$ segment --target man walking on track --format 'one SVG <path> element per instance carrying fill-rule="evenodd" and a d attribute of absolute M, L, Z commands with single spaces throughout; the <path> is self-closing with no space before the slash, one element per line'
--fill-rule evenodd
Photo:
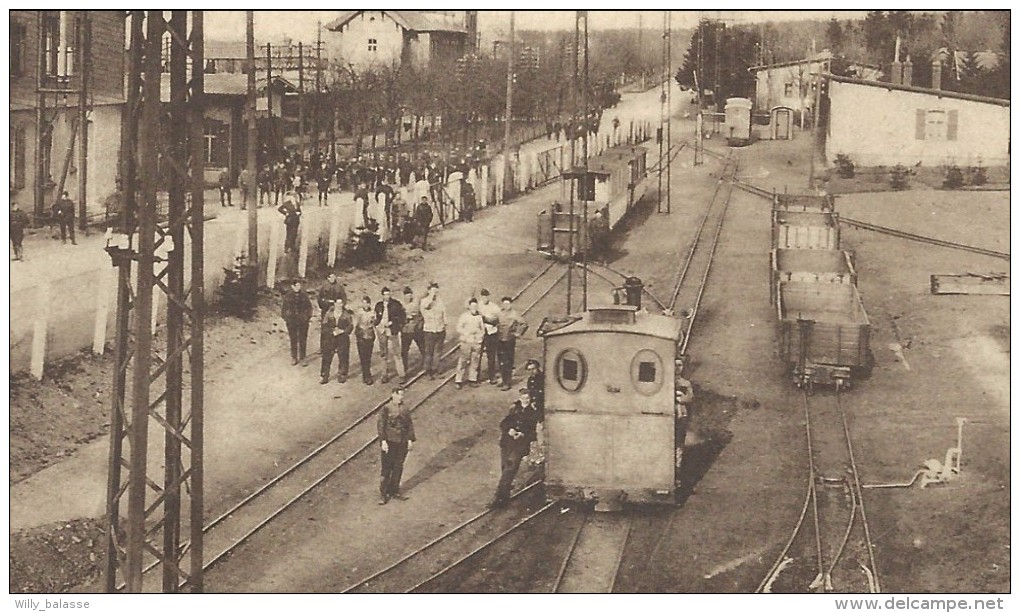
<path fill-rule="evenodd" d="M 404 391 L 400 386 L 394 388 L 389 402 L 380 411 L 377 427 L 381 450 L 380 505 L 386 505 L 390 499 L 407 500 L 407 497 L 400 492 L 400 483 L 402 476 L 404 462 L 416 439 L 409 407 L 405 406 L 403 399 Z"/>

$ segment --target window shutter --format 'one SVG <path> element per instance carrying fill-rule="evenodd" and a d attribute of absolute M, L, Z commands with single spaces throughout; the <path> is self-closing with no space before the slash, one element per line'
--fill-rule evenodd
<path fill-rule="evenodd" d="M 925 140 L 926 116 L 926 109 L 916 109 L 916 128 L 915 139 L 920 140 Z"/>
<path fill-rule="evenodd" d="M 958 137 L 958 110 L 950 110 L 948 113 L 946 137 L 948 141 L 956 141 Z"/>

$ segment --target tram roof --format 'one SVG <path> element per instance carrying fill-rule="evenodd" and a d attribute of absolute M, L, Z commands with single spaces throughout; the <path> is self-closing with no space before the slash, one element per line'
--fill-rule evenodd
<path fill-rule="evenodd" d="M 549 325 L 542 335 L 546 338 L 571 334 L 594 332 L 617 333 L 628 333 L 654 337 L 675 341 L 679 341 L 682 334 L 682 322 L 677 318 L 638 310 L 630 306 L 615 306 L 611 307 L 596 308 L 572 316 L 566 321 Z"/>

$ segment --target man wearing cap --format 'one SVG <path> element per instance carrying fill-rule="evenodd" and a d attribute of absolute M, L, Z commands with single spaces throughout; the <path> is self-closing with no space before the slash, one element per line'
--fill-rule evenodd
<path fill-rule="evenodd" d="M 483 339 L 482 352 L 486 355 L 487 365 L 487 374 L 490 384 L 495 385 L 499 383 L 497 376 L 498 372 L 497 366 L 498 362 L 498 328 L 500 308 L 490 300 L 490 293 L 488 289 L 481 289 L 478 307 L 479 311 L 482 315 L 485 326 L 485 335 Z"/>
<path fill-rule="evenodd" d="M 512 484 L 522 461 L 530 453 L 530 447 L 536 436 L 537 412 L 531 401 L 527 387 L 519 390 L 520 398 L 515 401 L 506 417 L 500 423 L 501 477 L 490 507 L 503 507 L 509 500 Z"/>
<path fill-rule="evenodd" d="M 375 325 L 377 326 L 380 352 L 384 365 L 383 383 L 388 382 L 391 377 L 391 364 L 402 382 L 406 382 L 406 373 L 401 356 L 401 333 L 406 319 L 403 306 L 399 301 L 392 298 L 390 288 L 383 287 L 381 293 L 382 298 L 375 306 Z"/>
<path fill-rule="evenodd" d="M 297 241 L 301 215 L 301 210 L 300 203 L 296 201 L 293 195 L 288 194 L 284 199 L 284 203 L 277 210 L 283 215 L 286 229 L 285 248 L 285 252 L 290 252 L 297 249 Z"/>
<path fill-rule="evenodd" d="M 53 217 L 59 226 L 61 235 L 62 242 L 66 244 L 68 232 L 70 235 L 71 243 L 76 246 L 75 233 L 75 209 L 74 202 L 70 199 L 67 191 L 63 191 L 61 197 L 54 204 L 52 208 Z"/>
<path fill-rule="evenodd" d="M 285 292 L 282 304 L 282 317 L 285 321 L 290 341 L 292 358 L 295 365 L 301 360 L 305 360 L 308 328 L 312 313 L 312 306 L 310 298 L 302 289 L 302 283 L 300 279 L 293 279 L 291 283 L 291 291 Z"/>
<path fill-rule="evenodd" d="M 371 370 L 372 353 L 375 340 L 375 314 L 372 309 L 371 299 L 365 295 L 362 300 L 361 307 L 354 312 L 353 322 L 356 342 L 362 373 L 363 382 L 367 385 L 372 385 L 374 381 Z"/>
<path fill-rule="evenodd" d="M 420 302 L 409 285 L 403 288 L 403 297 L 402 302 L 405 313 L 405 323 L 401 332 L 400 351 L 401 359 L 406 373 L 409 372 L 408 364 L 409 350 L 412 342 L 416 343 L 420 352 L 424 357 L 424 321 L 422 317 Z"/>
<path fill-rule="evenodd" d="M 424 347 L 423 356 L 423 371 L 433 380 L 440 367 L 439 363 L 446 332 L 446 319 L 445 306 L 439 295 L 439 285 L 435 282 L 430 282 L 426 295 L 420 302 L 420 306 L 423 322 L 422 326 Z"/>
<path fill-rule="evenodd" d="M 10 239 L 14 253 L 14 260 L 18 261 L 23 259 L 23 241 L 25 228 L 30 225 L 30 221 L 26 213 L 20 209 L 16 202 L 12 202 L 10 213 Z"/>
<path fill-rule="evenodd" d="M 532 451 L 529 455 L 532 464 L 539 465 L 544 461 L 545 454 L 544 443 L 544 374 L 539 361 L 535 359 L 528 359 L 526 365 L 527 376 L 526 386 L 533 406 L 536 412 L 536 436 Z"/>
<path fill-rule="evenodd" d="M 498 353 L 502 386 L 502 390 L 506 391 L 510 389 L 513 373 L 515 354 L 515 348 L 517 339 L 525 334 L 528 328 L 528 324 L 518 312 L 513 308 L 512 297 L 504 296 L 501 300 L 501 308 L 498 320 Z"/>
<path fill-rule="evenodd" d="M 404 462 L 416 439 L 409 407 L 403 401 L 404 389 L 398 386 L 393 389 L 390 401 L 380 411 L 377 425 L 378 437 L 380 441 L 381 455 L 380 505 L 384 505 L 391 499 L 404 500 L 408 498 L 399 492 Z"/>
<path fill-rule="evenodd" d="M 477 386 L 480 363 L 480 357 L 485 331 L 483 318 L 478 309 L 478 301 L 473 296 L 468 302 L 466 311 L 458 318 L 457 329 L 460 343 L 459 347 L 455 383 L 457 389 L 461 389 L 465 379 L 473 386 Z"/>
<path fill-rule="evenodd" d="M 346 383 L 349 367 L 350 335 L 353 330 L 353 315 L 345 306 L 345 301 L 344 297 L 339 297 L 334 301 L 329 303 L 327 310 L 321 316 L 320 349 L 321 355 L 320 384 L 326 384 L 329 380 L 333 355 L 337 356 L 339 364 L 338 371 L 338 383 Z"/>

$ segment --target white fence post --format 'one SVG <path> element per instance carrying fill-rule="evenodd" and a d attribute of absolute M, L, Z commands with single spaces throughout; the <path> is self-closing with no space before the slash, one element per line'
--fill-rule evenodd
<path fill-rule="evenodd" d="M 481 189 L 477 190 L 480 195 L 480 206 L 484 208 L 488 205 L 489 183 L 488 185 L 489 170 L 488 165 L 483 165 L 481 168 L 481 175 L 480 179 L 481 183 Z"/>
<path fill-rule="evenodd" d="M 116 281 L 115 267 L 100 265 L 96 305 L 96 316 L 92 352 L 98 355 L 103 355 L 105 351 L 105 341 L 106 337 L 110 297 L 112 286 Z"/>
<path fill-rule="evenodd" d="M 269 238 L 269 251 L 267 265 L 267 287 L 274 288 L 276 284 L 276 274 L 278 254 L 279 250 L 280 236 L 283 225 L 280 223 L 272 223 Z"/>
<path fill-rule="evenodd" d="M 302 215 L 301 232 L 298 259 L 298 277 L 304 278 L 307 268 L 307 261 L 309 250 L 309 245 L 311 238 L 311 216 L 306 215 Z"/>
<path fill-rule="evenodd" d="M 51 289 L 49 281 L 43 281 L 38 285 L 36 316 L 34 325 L 30 369 L 32 375 L 39 380 L 43 379 L 44 361 L 47 341 L 48 321 L 50 310 L 50 297 Z"/>

